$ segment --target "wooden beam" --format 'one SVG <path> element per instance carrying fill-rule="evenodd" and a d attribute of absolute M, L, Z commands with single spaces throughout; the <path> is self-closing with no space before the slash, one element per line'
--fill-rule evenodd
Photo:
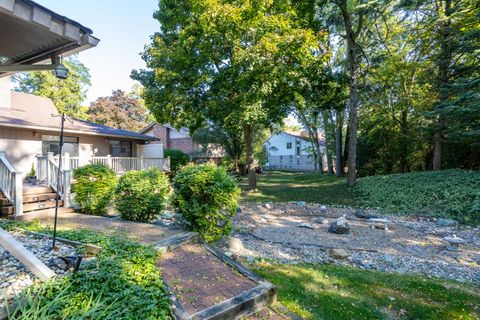
<path fill-rule="evenodd" d="M 35 275 L 42 280 L 47 280 L 51 278 L 57 274 L 52 270 L 41 261 L 30 251 L 25 248 L 21 243 L 16 240 L 7 232 L 0 227 L 0 245 L 4 247 L 8 251 L 17 259 L 21 262 Z"/>

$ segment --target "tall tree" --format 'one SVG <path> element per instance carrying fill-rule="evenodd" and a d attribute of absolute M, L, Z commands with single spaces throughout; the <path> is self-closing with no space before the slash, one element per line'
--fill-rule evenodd
<path fill-rule="evenodd" d="M 98 98 L 95 102 L 91 103 L 90 107 L 87 112 L 89 121 L 110 126 L 116 128 L 134 131 L 138 131 L 145 127 L 148 123 L 148 114 L 146 108 L 141 103 L 139 99 L 130 96 L 121 90 L 114 90 L 111 96 Z"/>
<path fill-rule="evenodd" d="M 160 8 L 154 16 L 160 21 L 161 30 L 152 37 L 153 41 L 142 56 L 151 70 L 135 71 L 132 76 L 145 86 L 145 103 L 158 120 L 186 126 L 192 129 L 200 127 L 209 120 L 220 120 L 241 125 L 243 131 L 250 189 L 256 188 L 256 178 L 254 168 L 254 136 L 259 127 L 267 127 L 280 122 L 287 113 L 294 96 L 294 89 L 291 84 L 303 76 L 305 66 L 322 62 L 323 56 L 317 51 L 321 38 L 310 29 L 305 28 L 289 1 L 260 0 L 256 1 L 185 0 L 181 1 L 160 0 Z"/>
<path fill-rule="evenodd" d="M 87 89 L 90 85 L 90 76 L 88 68 L 84 65 L 75 57 L 69 57 L 62 62 L 69 71 L 68 79 L 58 79 L 51 71 L 47 71 L 23 73 L 18 74 L 14 76 L 14 81 L 18 83 L 14 90 L 18 91 L 51 98 L 59 113 L 65 112 L 68 116 L 79 118 L 85 118 L 85 113 L 81 106 L 86 97 Z"/>

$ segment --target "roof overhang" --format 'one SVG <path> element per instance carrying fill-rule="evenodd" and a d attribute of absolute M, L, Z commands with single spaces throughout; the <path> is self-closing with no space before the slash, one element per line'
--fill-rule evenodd
<path fill-rule="evenodd" d="M 92 30 L 83 26 L 79 23 L 58 14 L 30 0 L 0 0 L 0 45 L 0 66 L 22 64 L 30 65 L 47 61 L 51 61 L 55 57 L 60 55 L 67 56 L 94 47 L 98 44 L 99 40 L 92 35 Z M 8 72 L 0 73 L 0 77 L 8 75 Z"/>

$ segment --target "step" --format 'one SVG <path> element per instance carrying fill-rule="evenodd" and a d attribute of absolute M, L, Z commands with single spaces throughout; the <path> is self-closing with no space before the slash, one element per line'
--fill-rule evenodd
<path fill-rule="evenodd" d="M 43 194 L 53 192 L 53 188 L 49 187 L 42 185 L 34 185 L 24 184 L 23 187 L 23 195 Z"/>
<path fill-rule="evenodd" d="M 0 206 L 8 206 L 10 205 L 10 201 L 8 199 L 4 198 L 0 198 Z"/>
<path fill-rule="evenodd" d="M 25 195 L 23 197 L 23 203 L 25 204 L 33 202 L 36 202 L 50 200 L 54 200 L 56 197 L 56 193 L 52 192 L 50 192 L 48 193 L 35 194 Z"/>
<path fill-rule="evenodd" d="M 49 200 L 49 201 L 27 203 L 23 205 L 23 212 L 27 212 L 37 210 L 41 210 L 50 208 L 54 208 L 56 205 L 56 201 L 52 200 L 54 201 Z M 62 207 L 63 205 L 63 200 L 60 200 L 59 203 L 59 207 Z"/>
<path fill-rule="evenodd" d="M 48 209 L 40 210 L 28 212 L 22 215 L 18 216 L 13 216 L 13 219 L 21 221 L 28 221 L 37 219 L 48 218 L 54 218 L 55 208 L 50 208 Z M 73 213 L 74 211 L 72 208 L 60 207 L 58 209 L 58 214 L 60 215 L 64 214 Z"/>

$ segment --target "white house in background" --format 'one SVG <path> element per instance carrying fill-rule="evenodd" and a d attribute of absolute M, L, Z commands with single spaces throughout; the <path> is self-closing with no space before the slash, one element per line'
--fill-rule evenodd
<path fill-rule="evenodd" d="M 265 146 L 268 155 L 268 159 L 266 165 L 267 169 L 285 170 L 300 171 L 314 171 L 315 169 L 314 157 L 311 151 L 313 148 L 308 136 L 300 133 L 291 133 L 284 131 L 273 135 L 266 141 Z M 321 141 L 321 151 L 323 155 L 324 141 Z"/>

